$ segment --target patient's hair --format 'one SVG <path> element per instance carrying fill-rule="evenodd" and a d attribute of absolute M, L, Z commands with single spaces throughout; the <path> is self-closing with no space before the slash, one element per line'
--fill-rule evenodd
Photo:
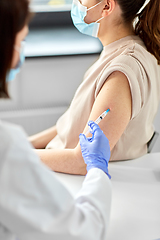
<path fill-rule="evenodd" d="M 12 60 L 13 56 L 13 52 L 16 36 L 16 35 L 28 22 L 30 18 L 31 14 L 29 11 L 29 0 L 0 0 L 0 98 L 4 97 L 9 97 L 8 94 L 6 81 L 6 77 L 8 72 L 11 67 Z"/>
<path fill-rule="evenodd" d="M 122 18 L 124 22 L 124 23 L 129 24 L 133 23 L 133 22 L 136 18 L 136 16 L 138 20 L 135 27 L 135 32 L 143 41 L 148 51 L 155 56 L 158 61 L 159 66 L 160 64 L 160 0 L 150 0 L 148 4 L 145 7 L 140 13 L 138 13 L 144 4 L 146 0 L 117 0 L 118 3 L 122 11 Z"/>

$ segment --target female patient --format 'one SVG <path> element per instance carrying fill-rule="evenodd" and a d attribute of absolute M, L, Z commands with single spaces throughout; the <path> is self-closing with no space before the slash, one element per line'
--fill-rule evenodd
<path fill-rule="evenodd" d="M 101 128 L 109 140 L 111 149 L 111 161 L 118 160 L 132 159 L 143 155 L 147 153 L 147 144 L 153 134 L 154 130 L 152 124 L 158 108 L 160 93 L 160 0 L 150 0 L 146 6 L 145 0 L 78 0 L 74 0 L 71 13 L 74 25 L 83 33 L 99 38 L 103 45 L 103 50 L 98 60 L 87 72 L 82 83 L 77 90 L 70 106 L 64 115 L 62 115 L 55 126 L 43 132 L 30 137 L 30 140 L 43 162 L 56 171 L 78 174 L 86 174 L 85 165 L 81 155 L 78 137 L 80 133 L 87 131 L 87 124 L 88 120 L 95 120 L 101 113 L 110 108 L 110 112 L 100 124 Z M 135 28 L 134 25 L 136 16 L 137 18 Z"/>

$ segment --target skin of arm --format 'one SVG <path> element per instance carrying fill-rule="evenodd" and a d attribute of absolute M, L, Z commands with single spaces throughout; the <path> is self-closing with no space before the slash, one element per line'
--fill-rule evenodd
<path fill-rule="evenodd" d="M 56 126 L 54 126 L 41 132 L 29 137 L 28 139 L 33 146 L 34 148 L 39 149 L 44 149 L 46 146 L 57 134 Z"/>
<path fill-rule="evenodd" d="M 94 120 L 98 118 L 100 114 L 109 108 L 110 110 L 108 114 L 99 124 L 100 127 L 103 131 L 106 136 L 109 140 L 110 146 L 111 151 L 123 133 L 129 122 L 131 117 L 132 105 L 132 101 L 129 83 L 126 76 L 122 73 L 118 71 L 112 73 L 104 84 L 99 93 L 96 99 L 91 112 L 90 116 L 88 120 Z M 78 144 L 75 149 L 54 150 L 50 149 L 40 150 L 35 150 L 43 162 L 55 171 L 60 172 L 75 174 L 86 175 L 86 167 L 81 153 L 81 149 L 79 143 Z M 87 124 L 83 132 L 85 133 L 88 128 Z"/>

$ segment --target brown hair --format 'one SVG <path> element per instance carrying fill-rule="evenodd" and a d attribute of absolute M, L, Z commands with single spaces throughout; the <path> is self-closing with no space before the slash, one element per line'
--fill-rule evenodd
<path fill-rule="evenodd" d="M 136 16 L 138 20 L 135 26 L 135 34 L 139 36 L 143 41 L 148 51 L 155 56 L 157 60 L 159 65 L 160 65 L 160 0 L 150 0 L 148 4 L 145 7 L 140 13 L 138 13 L 139 11 L 143 6 L 145 2 L 145 0 L 117 0 L 118 3 L 122 11 L 122 17 L 125 23 L 133 23 L 133 22 L 136 18 Z"/>
<path fill-rule="evenodd" d="M 0 0 L 0 98 L 3 97 L 9 97 L 8 94 L 7 86 L 6 81 L 6 77 L 11 66 L 13 56 L 14 42 L 15 44 L 16 35 L 28 22 L 30 18 L 29 5 L 29 0 Z"/>

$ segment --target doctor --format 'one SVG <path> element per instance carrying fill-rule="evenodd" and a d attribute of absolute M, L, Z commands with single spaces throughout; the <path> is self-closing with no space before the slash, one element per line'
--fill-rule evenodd
<path fill-rule="evenodd" d="M 9 240 L 13 239 L 24 240 L 63 240 L 70 240 L 74 239 L 81 240 L 105 240 L 109 221 L 111 202 L 111 189 L 110 176 L 108 172 L 108 163 L 110 156 L 110 149 L 108 141 L 98 125 L 91 121 L 88 124 L 93 137 L 88 139 L 82 134 L 79 135 L 82 155 L 87 166 L 87 174 L 82 187 L 75 200 L 65 188 L 57 179 L 53 172 L 43 164 L 33 150 L 24 133 L 20 127 L 0 121 L 0 126 L 0 240 Z M 7 86 L 9 81 L 13 80 L 24 60 L 22 42 L 25 38 L 28 32 L 28 22 L 30 17 L 28 0 L 1 0 L 0 5 L 0 98 L 9 97 Z"/>

